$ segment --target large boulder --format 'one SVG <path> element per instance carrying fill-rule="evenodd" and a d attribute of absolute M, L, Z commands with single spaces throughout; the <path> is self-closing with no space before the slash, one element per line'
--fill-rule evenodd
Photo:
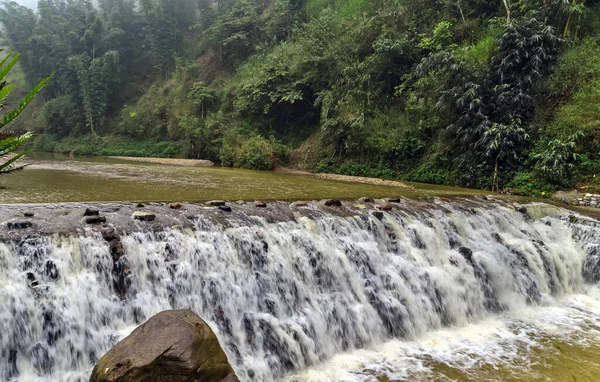
<path fill-rule="evenodd" d="M 226 355 L 220 345 L 216 336 L 209 326 L 198 316 L 190 310 L 163 311 L 151 318 L 115 346 L 98 361 L 90 378 L 90 382 L 218 382 L 235 382 L 239 381 L 227 359 Z"/>

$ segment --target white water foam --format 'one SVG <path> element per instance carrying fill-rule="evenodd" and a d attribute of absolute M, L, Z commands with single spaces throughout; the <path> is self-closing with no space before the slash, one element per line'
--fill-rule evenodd
<path fill-rule="evenodd" d="M 524 307 L 517 311 L 502 313 L 473 324 L 430 332 L 413 341 L 395 340 L 380 344 L 373 348 L 337 355 L 325 363 L 285 378 L 285 382 L 379 382 L 383 376 L 392 381 L 451 381 L 455 380 L 432 368 L 431 364 L 440 364 L 459 371 L 474 381 L 498 381 L 499 377 L 487 378 L 480 373 L 482 367 L 504 370 L 504 376 L 510 375 L 516 380 L 556 381 L 537 374 L 533 369 L 540 361 L 534 350 L 550 352 L 562 351 L 547 344 L 560 342 L 585 347 L 600 344 L 600 286 L 586 287 L 586 294 L 571 295 L 552 301 L 552 305 L 536 307 Z"/>
<path fill-rule="evenodd" d="M 511 343 L 534 347 L 530 328 L 550 329 L 526 323 L 528 315 L 542 319 L 554 309 L 567 309 L 569 305 L 555 302 L 570 298 L 585 300 L 582 270 L 587 254 L 569 222 L 553 218 L 532 220 L 510 207 L 496 205 L 476 207 L 447 204 L 440 209 L 393 211 L 380 220 L 366 212 L 355 219 L 324 214 L 314 221 L 306 218 L 275 224 L 252 218 L 229 222 L 235 228 L 226 228 L 201 219 L 195 231 L 141 232 L 122 237 L 126 255 L 115 266 L 107 243 L 99 236 L 33 238 L 0 244 L 0 379 L 15 381 L 86 381 L 96 360 L 130 330 L 161 310 L 189 308 L 211 323 L 242 381 L 277 381 L 295 375 L 291 380 L 372 380 L 374 373 L 401 379 L 427 372 L 426 356 L 465 368 L 480 354 L 497 357 L 497 362 L 509 360 L 517 354 Z M 115 284 L 118 269 L 124 270 L 126 289 L 123 293 Z"/>

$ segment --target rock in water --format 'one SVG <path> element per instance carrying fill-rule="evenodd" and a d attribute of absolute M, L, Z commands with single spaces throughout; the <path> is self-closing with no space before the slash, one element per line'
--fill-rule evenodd
<path fill-rule="evenodd" d="M 135 220 L 146 221 L 154 221 L 156 217 L 155 215 L 150 213 L 137 211 L 133 213 L 132 216 Z"/>
<path fill-rule="evenodd" d="M 87 208 L 84 213 L 85 218 L 86 217 L 91 216 L 99 216 L 99 210 L 92 210 L 94 209 Z"/>
<path fill-rule="evenodd" d="M 91 216 L 86 218 L 86 224 L 98 224 L 105 223 L 106 221 L 106 217 L 96 216 Z"/>
<path fill-rule="evenodd" d="M 10 229 L 25 229 L 30 228 L 34 225 L 30 222 L 28 221 L 19 221 L 15 222 L 9 222 L 7 223 L 7 227 Z"/>
<path fill-rule="evenodd" d="M 336 207 L 342 207 L 342 203 L 340 200 L 330 199 L 328 201 L 327 199 L 324 203 L 325 206 Z"/>
<path fill-rule="evenodd" d="M 198 316 L 190 310 L 175 310 L 158 313 L 120 342 L 99 360 L 92 372 L 89 382 L 137 382 L 148 381 L 157 382 L 161 381 L 178 382 L 239 382 L 216 336 L 208 325 Z"/>

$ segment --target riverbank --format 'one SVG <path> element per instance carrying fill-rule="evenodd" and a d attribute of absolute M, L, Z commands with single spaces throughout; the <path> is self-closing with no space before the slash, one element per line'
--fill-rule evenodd
<path fill-rule="evenodd" d="M 291 174 L 307 176 L 322 179 L 341 181 L 375 185 L 393 187 L 398 187 L 414 189 L 414 187 L 403 182 L 367 177 L 343 175 L 326 173 L 313 173 L 306 171 L 297 170 L 289 168 L 282 167 L 275 170 L 275 171 L 287 174 Z"/>
<path fill-rule="evenodd" d="M 391 187 L 398 187 L 414 189 L 414 187 L 403 182 L 369 177 L 353 176 L 336 174 L 322 173 L 313 173 L 306 171 L 297 170 L 285 167 L 279 167 L 273 171 L 277 173 L 307 176 L 320 179 L 340 181 L 373 185 Z M 216 165 L 212 161 L 196 159 L 164 158 L 145 157 L 108 156 L 106 157 L 121 160 L 168 165 L 190 167 L 210 167 Z"/>
<path fill-rule="evenodd" d="M 106 156 L 109 158 L 129 161 L 160 164 L 169 165 L 191 167 L 208 167 L 215 166 L 213 162 L 208 160 L 192 159 L 168 158 L 144 157 L 138 157 L 116 156 Z"/>

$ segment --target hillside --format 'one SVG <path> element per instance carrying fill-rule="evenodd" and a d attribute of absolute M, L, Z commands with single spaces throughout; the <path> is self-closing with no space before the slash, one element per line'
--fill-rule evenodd
<path fill-rule="evenodd" d="M 20 67 L 28 84 L 33 84 L 53 72 L 57 72 L 37 106 L 17 127 L 38 132 L 36 148 L 41 151 L 102 155 L 155 156 L 209 159 L 230 166 L 267 170 L 283 165 L 305 170 L 483 188 L 533 194 L 584 185 L 600 190 L 600 185 L 600 83 L 600 0 L 371 0 L 100 0 L 96 8 L 87 0 L 40 0 L 36 12 L 15 3 L 3 3 L 0 15 L 5 46 L 22 53 Z"/>

